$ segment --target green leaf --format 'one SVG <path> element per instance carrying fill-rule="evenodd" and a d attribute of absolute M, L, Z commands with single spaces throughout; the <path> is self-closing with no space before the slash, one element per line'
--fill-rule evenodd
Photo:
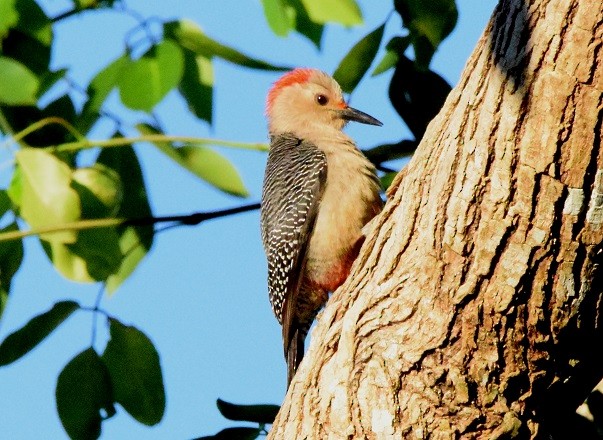
<path fill-rule="evenodd" d="M 87 91 L 89 98 L 84 107 L 84 111 L 100 111 L 102 105 L 112 90 L 116 87 L 121 71 L 130 61 L 126 55 L 123 55 L 112 62 L 94 77 L 88 86 Z"/>
<path fill-rule="evenodd" d="M 79 307 L 78 303 L 71 301 L 62 301 L 55 304 L 50 310 L 32 318 L 25 326 L 7 336 L 5 340 L 0 344 L 0 366 L 9 364 L 22 357 L 38 345 L 42 341 L 62 323 Z"/>
<path fill-rule="evenodd" d="M 388 191 L 387 190 L 391 184 L 398 173 L 399 172 L 390 172 L 386 173 L 380 178 L 381 186 L 384 191 Z"/>
<path fill-rule="evenodd" d="M 73 281 L 86 282 L 105 281 L 119 270 L 123 257 L 120 246 L 120 237 L 115 228 L 104 227 L 79 231 L 76 243 L 66 243 L 54 241 L 42 241 L 43 248 L 57 270 L 65 277 Z"/>
<path fill-rule="evenodd" d="M 2 286 L 0 286 L 0 318 L 1 318 L 4 311 L 8 302 L 8 294 L 9 296 L 8 290 L 4 289 L 6 288 Z"/>
<path fill-rule="evenodd" d="M 16 160 L 20 169 L 21 181 L 20 214 L 32 228 L 51 226 L 57 226 L 80 219 L 80 202 L 78 194 L 71 186 L 71 179 L 72 171 L 69 166 L 53 155 L 42 150 L 26 148 L 16 152 Z M 43 234 L 39 237 L 45 240 L 67 243 L 76 241 L 76 233 L 73 231 L 63 231 L 50 234 Z"/>
<path fill-rule="evenodd" d="M 307 11 L 310 18 L 314 23 L 326 24 L 330 22 L 337 23 L 347 26 L 353 26 L 363 23 L 362 13 L 356 1 L 352 0 L 300 0 Z"/>
<path fill-rule="evenodd" d="M 87 87 L 87 94 L 89 98 L 85 103 L 79 119 L 77 123 L 77 128 L 82 132 L 87 133 L 98 119 L 103 105 L 110 93 L 116 88 L 122 69 L 131 62 L 127 55 L 123 55 L 112 62 L 95 76 Z"/>
<path fill-rule="evenodd" d="M 333 76 L 335 80 L 339 83 L 343 91 L 350 94 L 355 88 L 368 70 L 378 51 L 385 28 L 385 23 L 368 34 L 355 45 L 339 64 Z"/>
<path fill-rule="evenodd" d="M 102 357 L 109 371 L 116 401 L 139 422 L 148 425 L 155 425 L 162 419 L 165 408 L 165 396 L 159 356 L 151 341 L 139 330 L 134 327 L 124 325 L 115 319 L 110 319 L 110 339 Z"/>
<path fill-rule="evenodd" d="M 320 49 L 320 42 L 322 38 L 322 34 L 324 27 L 322 24 L 313 22 L 308 15 L 308 12 L 300 0 L 287 0 L 293 12 L 295 23 L 295 30 L 302 35 L 310 40 L 316 47 Z"/>
<path fill-rule="evenodd" d="M 262 424 L 269 424 L 273 423 L 280 408 L 278 405 L 265 404 L 255 405 L 242 405 L 230 403 L 220 399 L 217 399 L 217 406 L 221 414 L 226 418 L 230 420 L 256 422 Z"/>
<path fill-rule="evenodd" d="M 23 179 L 21 169 L 17 165 L 14 169 L 11 181 L 6 191 L 6 192 L 12 203 L 16 211 L 18 211 L 22 201 L 23 185 Z"/>
<path fill-rule="evenodd" d="M 19 13 L 16 9 L 15 0 L 9 1 L 10 0 L 5 0 L 0 2 L 0 40 L 4 39 L 5 36 L 11 28 L 12 28 L 18 23 L 19 19 Z"/>
<path fill-rule="evenodd" d="M 24 253 L 22 240 L 0 241 L 0 317 L 1 319 L 5 307 L 8 300 L 8 296 L 12 279 L 15 274 L 21 265 Z M 18 231 L 18 225 L 14 222 L 0 230 L 0 232 Z M 0 194 L 5 192 L 3 190 Z"/>
<path fill-rule="evenodd" d="M 212 112 L 213 90 L 214 76 L 213 67 L 210 59 L 196 54 L 188 49 L 183 49 L 184 55 L 184 73 L 179 86 L 179 90 L 186 101 L 191 112 L 193 112 L 197 117 L 210 123 L 212 122 Z"/>
<path fill-rule="evenodd" d="M 103 149 L 98 157 L 97 162 L 115 171 L 120 178 L 123 190 L 122 202 L 117 216 L 123 218 L 138 218 L 151 217 L 152 215 L 139 162 L 135 153 L 131 147 Z M 153 243 L 154 229 L 152 225 L 145 226 L 130 226 L 118 228 L 119 244 L 123 257 L 119 269 L 107 279 L 106 284 L 107 291 L 113 293 L 118 287 L 134 270 L 150 249 Z"/>
<path fill-rule="evenodd" d="M 172 41 L 166 40 L 154 46 L 140 58 L 125 65 L 120 72 L 118 83 L 122 102 L 131 109 L 149 112 L 163 99 L 168 92 L 177 86 L 182 77 L 184 69 L 184 58 L 181 48 Z"/>
<path fill-rule="evenodd" d="M 396 66 L 397 63 L 401 55 L 403 55 L 411 41 L 409 35 L 404 37 L 395 37 L 390 40 L 386 46 L 386 53 L 378 65 L 373 71 L 371 76 L 376 76 Z"/>
<path fill-rule="evenodd" d="M 72 185 L 77 190 L 81 200 L 82 208 L 82 217 L 88 219 L 109 217 L 116 215 L 119 210 L 123 197 L 123 188 L 120 176 L 112 169 L 100 163 L 97 163 L 89 167 L 84 167 L 76 169 L 73 173 L 73 181 Z"/>
<path fill-rule="evenodd" d="M 7 192 L 7 190 L 1 189 L 0 190 L 0 218 L 9 211 L 12 207 L 12 202 Z"/>
<path fill-rule="evenodd" d="M 55 392 L 58 414 L 65 430 L 72 440 L 86 440 L 97 439 L 101 432 L 101 423 L 104 418 L 102 412 L 106 413 L 106 417 L 110 417 L 115 414 L 112 395 L 111 383 L 107 369 L 98 355 L 93 349 L 89 348 L 79 354 L 68 363 L 59 375 Z"/>
<path fill-rule="evenodd" d="M 230 428 L 226 428 L 222 430 L 216 434 L 212 436 L 208 436 L 200 437 L 194 440 L 254 440 L 258 438 L 262 432 L 262 428 L 244 427 L 232 427 Z"/>
<path fill-rule="evenodd" d="M 106 281 L 106 288 L 107 292 L 112 293 L 131 275 L 149 251 L 151 246 L 148 242 L 150 236 L 151 242 L 154 232 L 152 227 L 144 227 L 141 226 L 137 227 L 119 228 L 119 246 L 123 256 L 118 270 L 108 277 Z M 149 231 L 147 234 L 141 231 Z"/>
<path fill-rule="evenodd" d="M 241 197 L 247 197 L 249 194 L 238 172 L 231 162 L 222 155 L 212 149 L 201 146 L 193 145 L 185 145 L 181 147 L 175 147 L 169 143 L 161 142 L 155 142 L 154 144 L 161 151 L 188 171 L 217 188 L 227 193 Z M 159 133 L 155 128 L 145 124 L 138 124 L 137 127 L 142 134 L 157 134 Z"/>
<path fill-rule="evenodd" d="M 43 248 L 57 270 L 64 276 L 72 281 L 85 282 L 104 281 L 119 270 L 122 261 L 124 257 L 120 247 L 120 237 L 115 227 L 104 227 L 78 231 L 75 243 L 64 243 L 56 240 L 42 241 Z M 117 213 L 121 204 L 122 194 L 121 180 L 115 171 L 101 164 L 96 164 L 92 166 L 76 169 L 72 175 L 71 187 L 77 192 L 80 202 L 82 219 L 94 219 L 108 217 Z"/>
<path fill-rule="evenodd" d="M 11 58 L 20 62 L 39 78 L 42 78 L 50 69 L 49 65 L 51 54 L 51 47 L 43 43 L 31 36 L 19 30 L 12 30 L 2 44 L 2 51 L 4 56 Z"/>
<path fill-rule="evenodd" d="M 287 9 L 287 5 L 285 0 L 262 0 L 262 3 L 267 21 L 270 27 L 275 34 L 282 37 L 286 36 L 294 26 L 294 18 Z"/>
<path fill-rule="evenodd" d="M 395 8 L 401 16 L 405 27 L 409 29 L 413 42 L 418 67 L 422 69 L 427 69 L 433 54 L 443 40 L 451 33 L 455 26 L 458 18 L 458 11 L 454 0 L 433 0 L 426 2 L 423 0 L 394 0 Z"/>
<path fill-rule="evenodd" d="M 40 79 L 40 84 L 37 93 L 38 98 L 42 96 L 49 90 L 59 81 L 64 78 L 67 72 L 67 69 L 60 69 L 52 71 L 50 70 L 46 71 Z"/>
<path fill-rule="evenodd" d="M 0 82 L 0 104 L 13 105 L 24 105 L 36 103 L 36 96 L 39 85 L 39 81 L 35 74 L 22 64 L 11 58 L 0 56 L 0 78 L 3 78 Z"/>
<path fill-rule="evenodd" d="M 178 155 L 177 162 L 195 175 L 199 177 L 215 187 L 227 193 L 241 197 L 247 197 L 249 194 L 237 170 L 228 159 L 221 154 L 212 149 L 200 146 L 188 145 L 173 149 Z"/>
<path fill-rule="evenodd" d="M 324 25 L 311 20 L 304 6 L 300 0 L 285 0 L 289 5 L 288 11 L 291 13 L 294 19 L 294 27 L 296 31 L 307 38 L 318 48 L 320 48 Z"/>
<path fill-rule="evenodd" d="M 248 56 L 234 49 L 220 43 L 204 34 L 202 30 L 194 22 L 187 20 L 181 20 L 164 23 L 164 37 L 175 41 L 184 48 L 188 49 L 201 56 L 208 58 L 218 57 L 235 64 L 254 69 L 269 70 L 276 71 L 289 70 L 289 67 L 276 66 L 268 63 Z"/>
<path fill-rule="evenodd" d="M 105 227 L 83 230 L 73 234 L 75 239 L 70 241 L 58 240 L 53 237 L 57 234 L 42 234 L 42 247 L 58 272 L 68 279 L 79 282 L 87 282 L 104 281 L 118 272 L 124 259 L 124 255 L 120 246 L 120 235 L 115 227 Z M 96 164 L 90 167 L 81 168 L 71 172 L 70 188 L 77 194 L 77 204 L 80 214 L 79 219 L 92 219 L 108 217 L 117 213 L 120 207 L 122 198 L 122 189 L 120 176 L 113 170 L 101 164 Z"/>
<path fill-rule="evenodd" d="M 51 22 L 43 11 L 34 0 L 2 0 L 0 3 L 0 41 L 9 29 L 16 29 L 36 39 L 47 46 L 50 46 L 52 39 L 52 33 Z"/>

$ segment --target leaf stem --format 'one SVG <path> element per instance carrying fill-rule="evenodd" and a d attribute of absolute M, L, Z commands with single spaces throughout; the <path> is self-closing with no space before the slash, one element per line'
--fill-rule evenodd
<path fill-rule="evenodd" d="M 141 137 L 120 138 L 116 138 L 105 140 L 92 140 L 84 139 L 47 148 L 47 151 L 58 153 L 59 152 L 67 152 L 88 149 L 96 147 L 107 148 L 127 146 L 139 142 L 180 142 L 190 144 L 200 144 L 259 151 L 267 151 L 269 146 L 265 143 L 253 143 L 230 141 L 217 139 L 182 136 L 150 135 L 139 136 Z"/>
<path fill-rule="evenodd" d="M 62 118 L 53 116 L 44 118 L 28 126 L 24 129 L 10 137 L 5 143 L 10 142 L 19 142 L 28 135 L 48 125 L 55 124 L 60 125 L 64 128 L 77 139 L 81 141 L 85 139 L 83 135 L 74 127 Z"/>

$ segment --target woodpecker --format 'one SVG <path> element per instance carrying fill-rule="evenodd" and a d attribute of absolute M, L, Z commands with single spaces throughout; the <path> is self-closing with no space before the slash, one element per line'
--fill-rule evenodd
<path fill-rule="evenodd" d="M 380 185 L 375 168 L 342 130 L 349 120 L 381 127 L 381 122 L 365 113 L 348 106 L 344 100 L 339 84 L 327 74 L 317 69 L 299 68 L 287 73 L 274 83 L 267 96 L 266 113 L 269 127 L 270 147 L 264 179 L 261 207 L 261 233 L 268 264 L 268 290 L 272 309 L 282 328 L 283 345 L 287 364 L 287 385 L 289 385 L 304 354 L 304 341 L 312 322 L 332 292 L 344 282 L 364 240 L 361 228 L 381 211 Z"/>

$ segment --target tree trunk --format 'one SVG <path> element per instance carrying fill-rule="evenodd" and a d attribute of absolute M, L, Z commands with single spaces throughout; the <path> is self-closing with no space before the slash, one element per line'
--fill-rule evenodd
<path fill-rule="evenodd" d="M 268 438 L 291 440 L 314 439 L 519 438 L 564 437 L 572 429 L 569 417 L 603 375 L 595 361 L 603 342 L 600 311 L 603 291 L 602 253 L 603 221 L 603 151 L 601 147 L 603 112 L 603 2 L 599 0 L 502 0 L 440 114 L 432 121 L 414 157 L 392 186 L 385 209 L 375 223 L 347 282 L 334 293 L 311 335 L 310 347 Z"/>

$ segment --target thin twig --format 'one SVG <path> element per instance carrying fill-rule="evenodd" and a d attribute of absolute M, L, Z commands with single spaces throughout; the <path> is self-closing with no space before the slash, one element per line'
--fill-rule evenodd
<path fill-rule="evenodd" d="M 96 4 L 92 4 L 92 5 L 84 7 L 75 8 L 64 12 L 54 17 L 49 20 L 53 23 L 56 23 L 68 18 L 79 13 L 89 10 L 98 9 L 98 7 Z"/>
<path fill-rule="evenodd" d="M 145 226 L 168 222 L 176 224 L 172 226 L 181 226 L 179 225 L 193 226 L 197 225 L 204 221 L 260 209 L 260 203 L 252 203 L 254 204 L 243 205 L 238 207 L 221 210 L 205 212 L 201 212 L 185 215 L 153 217 L 129 218 L 111 218 L 82 220 L 74 222 L 37 228 L 25 231 L 11 231 L 0 233 L 0 242 L 16 240 L 31 236 L 36 236 L 68 231 L 78 231 L 97 228 L 127 226 Z"/>
<path fill-rule="evenodd" d="M 91 339 L 91 346 L 93 346 L 96 340 L 97 328 L 97 324 L 98 314 L 100 310 L 100 305 L 103 295 L 105 285 L 106 284 L 102 283 L 98 293 L 94 304 L 92 320 Z"/>

